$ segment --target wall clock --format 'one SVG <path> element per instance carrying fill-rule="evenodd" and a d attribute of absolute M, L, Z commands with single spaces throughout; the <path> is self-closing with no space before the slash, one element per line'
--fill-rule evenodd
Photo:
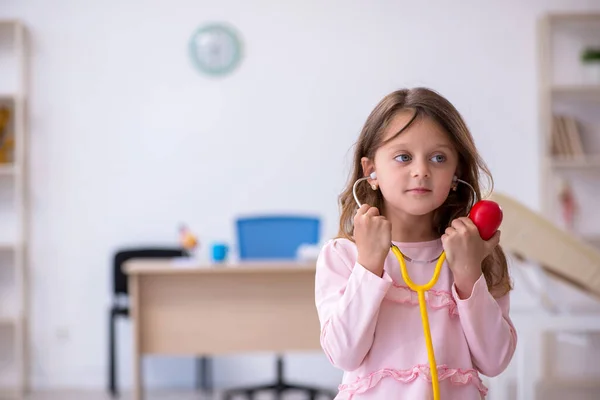
<path fill-rule="evenodd" d="M 196 68 L 201 72 L 208 75 L 217 76 L 227 75 L 237 68 L 241 61 L 242 57 L 242 44 L 240 38 L 235 30 L 225 24 L 219 23 L 214 23 L 199 27 L 193 34 L 190 40 L 189 47 L 190 56 Z"/>

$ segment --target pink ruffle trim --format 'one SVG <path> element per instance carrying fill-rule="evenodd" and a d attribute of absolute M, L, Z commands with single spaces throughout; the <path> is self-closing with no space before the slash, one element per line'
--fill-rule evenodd
<path fill-rule="evenodd" d="M 401 383 L 409 383 L 418 378 L 424 379 L 429 382 L 432 381 L 429 366 L 421 364 L 407 370 L 383 369 L 372 373 L 364 378 L 359 378 L 356 382 L 339 385 L 339 392 L 346 392 L 352 395 L 364 393 L 378 384 L 384 378 L 390 377 Z M 437 365 L 438 375 L 438 381 L 449 379 L 453 384 L 460 385 L 474 384 L 483 396 L 487 395 L 488 390 L 483 383 L 476 370 L 472 369 L 465 370 L 448 368 L 446 365 Z"/>
<path fill-rule="evenodd" d="M 425 293 L 427 305 L 432 309 L 436 310 L 439 309 L 448 308 L 448 311 L 451 316 L 457 316 L 458 312 L 456 302 L 450 292 L 446 291 L 429 290 Z M 418 294 L 407 287 L 394 283 L 392 288 L 387 292 L 386 299 L 399 303 L 414 305 L 418 305 Z"/>

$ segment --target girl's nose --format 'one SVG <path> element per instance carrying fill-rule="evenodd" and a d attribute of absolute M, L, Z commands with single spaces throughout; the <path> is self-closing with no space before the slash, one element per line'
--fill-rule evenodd
<path fill-rule="evenodd" d="M 419 160 L 421 161 L 413 162 L 413 168 L 412 173 L 413 177 L 418 177 L 425 178 L 430 176 L 430 173 L 429 166 L 426 160 Z"/>

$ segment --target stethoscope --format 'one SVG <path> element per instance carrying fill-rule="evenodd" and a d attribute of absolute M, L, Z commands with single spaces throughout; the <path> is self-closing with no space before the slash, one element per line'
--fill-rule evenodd
<path fill-rule="evenodd" d="M 439 384 L 436 364 L 430 329 L 426 304 L 425 292 L 431 289 L 436 283 L 439 277 L 442 265 L 446 259 L 445 251 L 442 252 L 437 261 L 432 278 L 429 282 L 423 285 L 417 285 L 411 280 L 406 268 L 405 257 L 398 247 L 393 243 L 391 243 L 391 250 L 396 257 L 400 265 L 401 274 L 408 287 L 418 294 L 419 304 L 427 350 L 433 389 L 434 400 L 439 400 Z M 353 186 L 353 196 L 359 208 L 362 206 L 357 196 L 356 191 L 357 185 L 364 180 L 376 178 L 376 173 L 372 172 L 369 176 L 358 179 Z M 470 187 L 474 195 L 474 199 L 478 198 L 474 187 L 464 180 L 459 179 L 455 176 L 452 181 L 463 183 Z M 473 200 L 473 205 L 477 202 Z"/>

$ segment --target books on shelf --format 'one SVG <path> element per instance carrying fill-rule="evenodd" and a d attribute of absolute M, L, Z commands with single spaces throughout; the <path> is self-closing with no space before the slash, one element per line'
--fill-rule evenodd
<path fill-rule="evenodd" d="M 551 137 L 551 152 L 553 156 L 563 158 L 581 158 L 585 155 L 581 138 L 581 134 L 576 120 L 572 117 L 564 115 L 554 115 L 552 120 Z"/>
<path fill-rule="evenodd" d="M 14 126 L 11 122 L 12 111 L 4 105 L 0 105 L 0 166 L 14 161 L 14 147 L 15 143 L 14 134 Z"/>

